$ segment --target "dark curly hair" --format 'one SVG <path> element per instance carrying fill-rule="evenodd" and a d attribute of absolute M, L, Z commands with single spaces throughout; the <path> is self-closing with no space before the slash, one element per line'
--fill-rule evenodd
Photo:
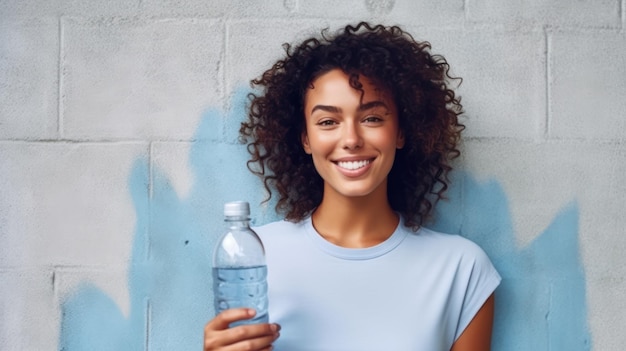
<path fill-rule="evenodd" d="M 240 125 L 240 140 L 247 145 L 251 157 L 247 167 L 262 178 L 270 200 L 273 188 L 279 193 L 275 210 L 285 215 L 286 220 L 298 221 L 310 214 L 321 202 L 323 194 L 323 180 L 318 174 L 309 155 L 305 153 L 301 143 L 301 135 L 305 131 L 304 96 L 314 79 L 333 69 L 340 69 L 350 76 L 350 86 L 362 91 L 358 78 L 361 74 L 390 91 L 397 106 L 399 125 L 406 140 L 404 148 L 398 150 L 388 178 L 388 197 L 391 207 L 403 216 L 406 226 L 416 229 L 428 218 L 434 205 L 448 188 L 448 173 L 452 168 L 449 161 L 461 155 L 457 147 L 463 127 L 458 118 L 462 111 L 460 99 L 448 85 L 453 79 L 449 74 L 449 65 L 443 56 L 430 54 L 430 43 L 415 41 L 412 36 L 396 26 L 388 27 L 361 22 L 355 26 L 349 25 L 335 35 L 329 35 L 328 29 L 322 30 L 321 37 L 307 39 L 297 46 L 283 45 L 286 55 L 258 78 L 251 81 L 252 87 L 260 90 L 259 95 L 251 92 L 248 120 Z"/>

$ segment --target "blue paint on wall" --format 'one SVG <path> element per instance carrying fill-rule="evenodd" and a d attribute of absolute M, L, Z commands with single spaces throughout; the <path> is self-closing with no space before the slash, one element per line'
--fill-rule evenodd
<path fill-rule="evenodd" d="M 579 212 L 578 205 L 574 202 L 567 205 L 557 214 L 550 225 L 527 246 L 522 248 L 517 248 L 507 198 L 501 186 L 494 180 L 479 182 L 469 175 L 460 172 L 455 174 L 449 200 L 439 203 L 436 209 L 437 222 L 430 227 L 446 232 L 459 233 L 479 244 L 487 253 L 503 278 L 501 285 L 496 292 L 496 317 L 494 323 L 493 349 L 497 351 L 534 350 L 591 350 L 591 339 L 587 321 L 587 312 L 584 269 L 581 263 L 578 238 Z"/>
<path fill-rule="evenodd" d="M 217 110 L 209 110 L 202 118 L 189 158 L 195 181 L 189 195 L 184 198 L 179 197 L 166 175 L 159 169 L 150 169 L 147 160 L 137 160 L 128 182 L 137 215 L 137 220 L 129 271 L 130 311 L 125 316 L 111 298 L 89 283 L 81 286 L 62 303 L 62 322 L 59 349 L 64 350 L 141 350 L 147 347 L 152 350 L 201 350 L 203 325 L 213 316 L 210 270 L 211 247 L 222 230 L 222 204 L 228 200 L 245 199 L 251 202 L 256 223 L 260 224 L 278 219 L 273 210 L 273 203 L 262 207 L 256 206 L 265 196 L 259 181 L 246 170 L 246 148 L 236 143 L 238 126 L 244 115 L 245 90 L 239 90 L 232 98 L 231 110 L 224 114 Z M 584 274 L 580 260 L 578 237 L 578 207 L 576 203 L 569 204 L 555 217 L 551 225 L 526 248 L 516 247 L 506 195 L 496 181 L 478 182 L 468 174 L 456 173 L 449 194 L 450 201 L 441 202 L 436 209 L 437 222 L 431 224 L 435 229 L 464 235 L 481 245 L 490 256 L 503 277 L 503 282 L 497 293 L 497 310 L 494 331 L 494 350 L 590 350 L 590 337 L 587 324 Z M 148 189 L 152 177 L 152 195 Z"/>
<path fill-rule="evenodd" d="M 137 216 L 136 231 L 134 241 L 133 255 L 129 270 L 130 309 L 127 316 L 123 315 L 118 306 L 106 295 L 100 290 L 90 284 L 83 284 L 70 296 L 62 303 L 62 317 L 60 341 L 60 350 L 142 350 L 146 333 L 145 329 L 147 310 L 147 299 L 151 292 L 150 286 L 153 281 L 154 276 L 143 258 L 146 257 L 146 236 L 149 228 L 148 163 L 140 159 L 135 165 L 131 173 L 130 182 L 130 189 Z"/>

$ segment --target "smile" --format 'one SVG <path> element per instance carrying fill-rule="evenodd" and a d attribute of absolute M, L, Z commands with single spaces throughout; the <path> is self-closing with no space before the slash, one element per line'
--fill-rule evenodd
<path fill-rule="evenodd" d="M 371 160 L 361 160 L 359 161 L 338 161 L 337 164 L 340 167 L 349 170 L 354 170 L 362 168 L 371 163 Z"/>

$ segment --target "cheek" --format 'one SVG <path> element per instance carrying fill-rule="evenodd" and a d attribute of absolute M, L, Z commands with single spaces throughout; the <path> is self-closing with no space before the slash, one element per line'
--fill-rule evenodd
<path fill-rule="evenodd" d="M 378 135 L 372 139 L 372 142 L 379 146 L 380 149 L 391 150 L 391 149 L 395 150 L 400 142 L 398 135 L 396 131 L 390 130 L 390 131 Z"/>
<path fill-rule="evenodd" d="M 313 133 L 308 135 L 309 149 L 314 153 L 323 153 L 332 151 L 335 145 L 335 141 L 331 133 L 322 133 L 324 134 L 317 133 Z"/>

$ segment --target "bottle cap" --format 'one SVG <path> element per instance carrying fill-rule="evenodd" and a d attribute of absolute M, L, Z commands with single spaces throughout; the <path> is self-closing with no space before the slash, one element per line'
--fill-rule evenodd
<path fill-rule="evenodd" d="M 249 203 L 245 201 L 234 201 L 225 203 L 224 208 L 224 216 L 249 216 L 250 212 Z"/>

